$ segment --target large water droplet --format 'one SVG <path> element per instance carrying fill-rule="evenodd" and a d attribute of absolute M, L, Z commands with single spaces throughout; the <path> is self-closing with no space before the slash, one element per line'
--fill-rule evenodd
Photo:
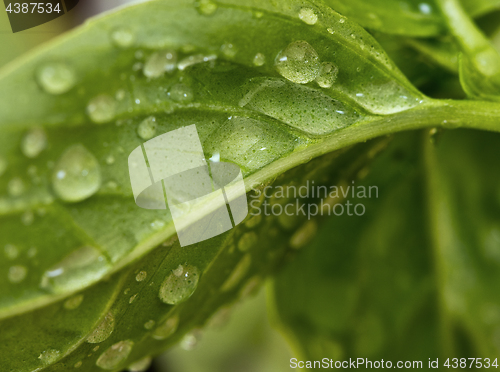
<path fill-rule="evenodd" d="M 101 278 L 103 274 L 107 271 L 108 265 L 106 259 L 102 255 L 100 251 L 93 247 L 88 246 L 84 246 L 73 252 L 68 255 L 44 273 L 40 284 L 42 288 L 56 292 L 66 292 L 79 289 Z"/>
<path fill-rule="evenodd" d="M 90 101 L 87 107 L 87 113 L 92 121 L 97 124 L 100 124 L 111 121 L 115 116 L 116 106 L 116 102 L 111 96 L 103 94 L 96 97 Z"/>
<path fill-rule="evenodd" d="M 114 317 L 112 313 L 108 313 L 97 327 L 93 331 L 88 337 L 86 342 L 94 344 L 99 343 L 104 341 L 109 338 L 113 331 L 114 331 L 115 321 Z"/>
<path fill-rule="evenodd" d="M 215 13 L 218 7 L 217 4 L 210 0 L 197 0 L 195 3 L 195 7 L 198 12 L 203 15 L 211 15 Z"/>
<path fill-rule="evenodd" d="M 135 40 L 134 34 L 128 29 L 126 28 L 118 28 L 111 32 L 111 38 L 114 44 L 118 46 L 118 47 L 125 48 L 132 46 Z"/>
<path fill-rule="evenodd" d="M 314 10 L 310 8 L 302 8 L 299 13 L 299 17 L 302 21 L 306 23 L 306 24 L 313 25 L 317 23 L 318 17 Z"/>
<path fill-rule="evenodd" d="M 8 280 L 12 283 L 18 283 L 24 280 L 27 274 L 27 268 L 23 266 L 17 265 L 9 268 L 8 276 Z"/>
<path fill-rule="evenodd" d="M 170 73 L 174 71 L 176 66 L 177 60 L 177 53 L 172 50 L 162 50 L 164 51 L 155 52 L 149 57 L 144 65 L 143 72 L 146 77 L 151 78 L 157 78 L 161 76 L 166 72 Z"/>
<path fill-rule="evenodd" d="M 149 116 L 140 123 L 137 130 L 137 134 L 144 140 L 148 140 L 152 138 L 156 135 L 156 131 L 157 127 L 156 118 L 153 116 Z"/>
<path fill-rule="evenodd" d="M 88 198 L 98 191 L 101 185 L 101 175 L 99 163 L 92 153 L 91 153 L 82 145 L 78 144 L 72 146 L 65 151 L 55 166 L 52 177 L 52 186 L 57 195 L 63 200 L 67 202 L 78 202 Z"/>
<path fill-rule="evenodd" d="M 276 68 L 281 75 L 292 82 L 305 84 L 314 80 L 318 76 L 320 69 L 320 60 L 318 55 L 314 48 L 310 44 L 305 41 L 295 41 L 290 44 L 282 51 L 277 56 L 275 62 Z"/>
<path fill-rule="evenodd" d="M 144 372 L 150 367 L 152 362 L 152 358 L 150 357 L 146 357 L 132 364 L 128 367 L 128 371 L 133 372 Z"/>
<path fill-rule="evenodd" d="M 329 62 L 325 62 L 323 63 L 322 63 L 319 75 L 316 79 L 316 81 L 320 87 L 326 88 L 330 88 L 336 80 L 338 75 L 338 67 L 333 64 Z"/>
<path fill-rule="evenodd" d="M 187 300 L 194 292 L 197 286 L 199 278 L 199 273 L 196 267 L 189 265 L 179 265 L 178 269 L 173 270 L 171 274 L 165 279 L 160 288 L 159 296 L 162 301 L 168 304 L 174 305 Z"/>
<path fill-rule="evenodd" d="M 152 336 L 155 339 L 159 340 L 163 340 L 169 337 L 175 333 L 179 324 L 179 317 L 176 315 L 171 317 L 164 322 L 156 328 Z"/>
<path fill-rule="evenodd" d="M 103 369 L 112 370 L 116 368 L 127 359 L 129 355 L 132 350 L 134 343 L 130 340 L 125 340 L 117 343 L 108 348 L 98 359 L 96 363 L 97 366 Z"/>
<path fill-rule="evenodd" d="M 76 84 L 76 78 L 73 70 L 65 63 L 48 63 L 37 70 L 37 80 L 40 85 L 47 93 L 56 95 L 64 93 L 70 90 Z"/>
<path fill-rule="evenodd" d="M 172 100 L 179 103 L 190 103 L 193 99 L 194 96 L 192 91 L 191 88 L 184 84 L 175 84 L 170 90 L 169 95 Z"/>
<path fill-rule="evenodd" d="M 241 260 L 238 263 L 233 270 L 231 274 L 224 283 L 221 288 L 222 291 L 228 291 L 236 287 L 244 277 L 247 273 L 251 265 L 251 258 L 250 254 L 245 254 Z"/>
<path fill-rule="evenodd" d="M 44 365 L 48 365 L 53 363 L 57 360 L 60 355 L 60 351 L 58 350 L 53 349 L 49 349 L 44 351 L 38 357 Z"/>
<path fill-rule="evenodd" d="M 35 158 L 46 148 L 47 144 L 47 139 L 45 131 L 41 128 L 32 128 L 23 138 L 21 144 L 21 149 L 24 155 L 29 158 Z"/>

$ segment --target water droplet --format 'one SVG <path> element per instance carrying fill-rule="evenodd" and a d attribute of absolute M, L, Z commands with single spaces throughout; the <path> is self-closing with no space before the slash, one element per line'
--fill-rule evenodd
<path fill-rule="evenodd" d="M 160 231 L 165 225 L 165 222 L 161 220 L 156 220 L 151 223 L 151 227 L 156 231 Z"/>
<path fill-rule="evenodd" d="M 31 247 L 27 252 L 28 259 L 29 258 L 34 258 L 36 256 L 37 252 L 37 248 L 35 247 Z"/>
<path fill-rule="evenodd" d="M 342 24 L 345 23 L 345 19 L 343 18 L 342 18 L 338 21 Z"/>
<path fill-rule="evenodd" d="M 8 184 L 8 194 L 13 197 L 18 197 L 24 194 L 26 187 L 22 179 L 16 177 L 12 179 L 11 179 Z"/>
<path fill-rule="evenodd" d="M 18 283 L 24 280 L 27 274 L 27 268 L 23 266 L 17 265 L 16 265 L 9 268 L 8 277 L 9 281 L 12 283 Z"/>
<path fill-rule="evenodd" d="M 420 12 L 427 15 L 432 13 L 432 9 L 430 5 L 426 3 L 420 3 L 418 7 L 419 7 Z"/>
<path fill-rule="evenodd" d="M 220 48 L 222 53 L 225 57 L 232 58 L 236 56 L 237 52 L 237 50 L 233 44 L 229 43 L 225 43 Z"/>
<path fill-rule="evenodd" d="M 255 277 L 250 278 L 244 285 L 240 291 L 239 296 L 241 299 L 245 299 L 249 296 L 254 295 L 257 293 L 260 286 L 262 282 L 261 278 L 257 276 L 253 276 Z"/>
<path fill-rule="evenodd" d="M 45 131 L 41 128 L 32 128 L 23 138 L 21 144 L 21 149 L 24 155 L 29 158 L 35 158 L 46 148 L 47 144 L 47 139 Z"/>
<path fill-rule="evenodd" d="M 317 225 L 315 221 L 307 221 L 304 225 L 299 228 L 292 236 L 290 240 L 290 246 L 295 249 L 299 249 L 303 247 L 307 244 L 313 239 L 316 234 L 317 230 Z"/>
<path fill-rule="evenodd" d="M 214 54 L 212 55 L 196 54 L 185 58 L 178 63 L 178 69 L 182 71 L 188 67 L 198 64 L 213 61 L 217 59 L 217 55 Z"/>
<path fill-rule="evenodd" d="M 238 249 L 243 252 L 247 251 L 249 249 L 255 245 L 258 240 L 257 235 L 253 232 L 248 232 L 244 234 L 243 234 L 239 240 L 238 243 Z"/>
<path fill-rule="evenodd" d="M 57 360 L 60 355 L 60 351 L 58 350 L 53 349 L 49 349 L 42 352 L 39 357 L 38 357 L 44 365 L 48 365 L 53 363 Z"/>
<path fill-rule="evenodd" d="M 259 67 L 264 65 L 266 61 L 266 59 L 265 55 L 261 53 L 257 53 L 254 57 L 253 59 L 253 63 L 254 65 Z"/>
<path fill-rule="evenodd" d="M 327 28 L 327 30 L 330 34 L 334 34 L 335 33 L 335 29 L 333 28 Z"/>
<path fill-rule="evenodd" d="M 314 10 L 310 8 L 302 8 L 299 13 L 299 18 L 304 22 L 307 24 L 312 25 L 316 24 L 318 17 Z"/>
<path fill-rule="evenodd" d="M 0 176 L 2 176 L 4 174 L 8 167 L 8 163 L 6 159 L 0 156 Z"/>
<path fill-rule="evenodd" d="M 112 313 L 108 313 L 97 327 L 93 331 L 88 337 L 86 342 L 94 344 L 99 343 L 104 341 L 109 338 L 113 331 L 114 331 L 115 321 L 114 317 Z"/>
<path fill-rule="evenodd" d="M 135 40 L 134 34 L 129 30 L 126 28 L 118 28 L 111 32 L 111 38 L 114 44 L 119 47 L 124 48 L 126 48 L 132 46 Z"/>
<path fill-rule="evenodd" d="M 134 343 L 130 340 L 125 340 L 117 343 L 108 348 L 98 359 L 96 363 L 97 366 L 103 369 L 113 370 L 115 369 L 128 358 L 129 355 L 132 350 Z"/>
<path fill-rule="evenodd" d="M 81 361 L 77 361 L 79 362 L 75 363 L 74 368 L 80 368 L 83 364 L 83 362 Z"/>
<path fill-rule="evenodd" d="M 132 304 L 136 299 L 138 295 L 139 294 L 134 294 L 136 295 L 131 296 L 129 300 L 129 304 Z"/>
<path fill-rule="evenodd" d="M 196 1 L 195 2 L 195 7 L 198 12 L 203 15 L 210 15 L 214 14 L 217 10 L 218 7 L 217 4 L 210 0 L 198 0 Z"/>
<path fill-rule="evenodd" d="M 152 358 L 150 357 L 146 357 L 132 364 L 128 367 L 128 371 L 133 372 L 144 372 L 151 366 L 152 362 Z"/>
<path fill-rule="evenodd" d="M 96 97 L 90 101 L 87 107 L 87 113 L 92 121 L 97 124 L 100 124 L 111 121 L 115 117 L 116 103 L 114 99 L 108 95 L 103 94 Z"/>
<path fill-rule="evenodd" d="M 5 254 L 8 259 L 13 260 L 17 258 L 19 254 L 19 250 L 18 249 L 15 245 L 10 244 L 6 244 L 8 245 L 5 245 L 4 250 Z"/>
<path fill-rule="evenodd" d="M 162 76 L 166 72 L 170 73 L 174 71 L 176 66 L 177 60 L 177 52 L 170 50 L 162 50 L 164 51 L 155 52 L 149 57 L 144 65 L 143 72 L 146 77 L 151 78 L 157 78 Z"/>
<path fill-rule="evenodd" d="M 326 88 L 330 88 L 336 80 L 338 75 L 338 67 L 333 64 L 329 62 L 325 62 L 323 63 L 322 63 L 319 75 L 316 79 L 316 81 L 320 87 Z"/>
<path fill-rule="evenodd" d="M 251 265 L 251 257 L 249 254 L 245 254 L 241 260 L 238 263 L 233 270 L 231 274 L 224 283 L 221 288 L 222 291 L 228 291 L 236 287 L 243 278 L 247 273 Z"/>
<path fill-rule="evenodd" d="M 66 63 L 48 63 L 37 70 L 37 81 L 44 91 L 50 94 L 59 95 L 68 92 L 72 88 L 73 88 L 76 82 L 76 77 L 74 72 Z"/>
<path fill-rule="evenodd" d="M 187 351 L 194 350 L 198 344 L 201 338 L 201 330 L 197 329 L 199 330 L 194 330 L 184 336 L 180 344 L 181 348 Z"/>
<path fill-rule="evenodd" d="M 95 352 L 101 347 L 98 345 L 92 349 L 94 352 Z"/>
<path fill-rule="evenodd" d="M 151 330 L 155 325 L 157 323 L 153 320 L 150 320 L 144 324 L 144 328 L 147 330 Z"/>
<path fill-rule="evenodd" d="M 82 302 L 84 298 L 84 296 L 83 294 L 79 294 L 72 297 L 65 301 L 64 306 L 65 309 L 69 310 L 73 310 L 79 307 Z"/>
<path fill-rule="evenodd" d="M 169 95 L 172 100 L 179 103 L 189 103 L 193 101 L 194 96 L 192 91 L 191 88 L 183 84 L 175 84 L 170 90 Z"/>
<path fill-rule="evenodd" d="M 281 75 L 292 82 L 304 84 L 313 81 L 318 76 L 320 69 L 320 62 L 318 54 L 310 44 L 305 41 L 295 41 L 290 44 L 282 51 L 277 56 L 275 62 L 276 68 Z"/>
<path fill-rule="evenodd" d="M 126 94 L 126 91 L 122 89 L 119 89 L 115 94 L 115 96 L 116 100 L 121 101 L 125 98 Z"/>
<path fill-rule="evenodd" d="M 175 333 L 179 324 L 179 317 L 176 315 L 171 317 L 164 322 L 156 328 L 152 336 L 155 339 L 159 340 L 163 340 L 169 337 Z"/>
<path fill-rule="evenodd" d="M 100 167 L 96 158 L 82 145 L 78 144 L 70 147 L 65 151 L 57 163 L 53 171 L 52 180 L 52 185 L 55 192 L 63 201 L 70 202 L 78 202 L 86 199 L 90 197 L 98 191 L 101 185 L 101 176 Z"/>
<path fill-rule="evenodd" d="M 186 301 L 195 291 L 199 280 L 199 273 L 196 267 L 189 265 L 179 265 L 177 269 L 173 270 L 171 274 L 165 279 L 161 286 L 159 294 L 160 299 L 165 303 L 173 305 Z"/>
<path fill-rule="evenodd" d="M 140 271 L 136 276 L 136 281 L 141 282 L 145 280 L 147 276 L 147 272 L 145 271 Z"/>
<path fill-rule="evenodd" d="M 140 137 L 145 140 L 148 140 L 152 138 L 156 135 L 156 131 L 157 127 L 156 119 L 154 116 L 150 116 L 145 119 L 140 123 L 138 127 L 137 132 L 139 136 Z"/>
<path fill-rule="evenodd" d="M 66 292 L 79 289 L 101 278 L 107 270 L 108 266 L 106 259 L 102 255 L 100 251 L 93 247 L 88 246 L 84 246 L 71 253 L 44 273 L 40 285 L 42 288 L 56 292 Z"/>

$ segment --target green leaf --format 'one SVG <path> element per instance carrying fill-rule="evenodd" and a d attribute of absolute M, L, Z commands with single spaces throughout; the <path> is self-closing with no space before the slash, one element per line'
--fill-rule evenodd
<path fill-rule="evenodd" d="M 500 324 L 498 313 L 500 298 L 498 294 L 498 215 L 500 204 L 498 199 L 499 175 L 491 171 L 498 154 L 498 135 L 467 131 L 444 132 L 440 137 L 419 136 L 414 133 L 396 136 L 386 152 L 369 166 L 370 173 L 357 187 L 378 186 L 379 198 L 348 198 L 352 204 L 361 203 L 366 206 L 366 215 L 332 217 L 326 222 L 309 248 L 298 252 L 291 263 L 278 274 L 273 284 L 275 318 L 303 360 L 319 360 L 325 357 L 340 361 L 358 357 L 395 362 L 401 360 L 423 361 L 425 367 L 428 359 L 459 357 L 472 354 L 491 359 L 499 352 L 494 332 Z"/>

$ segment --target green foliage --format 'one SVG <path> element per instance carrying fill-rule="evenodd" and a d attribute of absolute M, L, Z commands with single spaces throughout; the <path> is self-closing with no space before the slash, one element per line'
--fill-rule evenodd
<path fill-rule="evenodd" d="M 162 352 L 190 332 L 203 328 L 218 310 L 249 294 L 282 266 L 273 287 L 276 317 L 296 342 L 298 351 L 309 356 L 406 355 L 426 357 L 459 350 L 453 339 L 456 331 L 471 339 L 468 344 L 482 355 L 494 350 L 490 325 L 496 325 L 497 317 L 483 325 L 480 313 L 496 310 L 495 279 L 495 265 L 484 262 L 488 256 L 497 261 L 495 212 L 484 195 L 493 195 L 496 178 L 491 176 L 497 135 L 444 132 L 442 145 L 436 147 L 419 129 L 438 127 L 448 130 L 460 127 L 499 132 L 500 109 L 495 81 L 497 62 L 492 45 L 479 30 L 472 42 L 457 30 L 457 20 L 443 12 L 423 15 L 417 4 L 407 0 L 408 12 L 385 0 L 370 14 L 367 2 L 235 0 L 212 1 L 156 0 L 129 7 L 93 20 L 0 71 L 0 244 L 6 257 L 0 261 L 0 311 L 2 371 L 63 371 L 77 366 L 81 371 L 118 370 Z M 218 153 L 221 159 L 241 166 L 250 202 L 281 203 L 261 191 L 267 186 L 342 185 L 371 173 L 363 182 L 377 185 L 384 195 L 370 202 L 363 218 L 332 218 L 311 247 L 306 247 L 321 224 L 303 217 L 249 216 L 243 224 L 213 239 L 181 248 L 169 212 L 139 209 L 134 202 L 127 167 L 128 154 L 149 138 L 195 123 L 208 159 Z M 458 82 L 458 49 L 462 54 L 459 73 L 465 93 L 480 100 L 451 101 L 428 98 L 433 94 L 454 97 L 442 75 L 444 65 L 450 81 Z M 466 2 L 460 14 L 470 28 L 476 27 L 467 14 L 480 15 L 499 6 L 496 1 Z M 434 36 L 448 32 L 455 41 L 407 39 L 412 36 Z M 215 207 L 208 204 L 188 213 L 193 222 Z M 183 301 L 170 305 L 163 294 L 168 290 L 180 293 Z M 180 272 L 190 279 L 169 287 L 167 279 Z M 371 35 L 361 25 L 404 37 Z M 474 210 L 472 225 L 458 211 L 466 206 Z M 415 330 L 419 336 L 402 343 L 401 338 Z M 477 278 L 471 286 L 456 284 L 468 277 Z M 322 202 L 314 197 L 300 202 L 307 206 Z M 391 19 L 378 27 L 368 19 Z M 486 50 L 492 58 L 473 59 Z M 477 258 L 475 266 L 464 258 L 470 256 Z M 426 87 L 426 96 L 413 85 Z M 408 129 L 414 132 L 385 137 Z M 437 0 L 432 9 L 447 5 Z"/>

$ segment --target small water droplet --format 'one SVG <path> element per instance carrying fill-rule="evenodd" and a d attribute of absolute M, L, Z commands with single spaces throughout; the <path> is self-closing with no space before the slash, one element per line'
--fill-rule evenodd
<path fill-rule="evenodd" d="M 86 342 L 94 344 L 99 343 L 104 341 L 109 338 L 113 331 L 114 331 L 115 321 L 114 317 L 112 313 L 108 313 L 97 327 L 93 331 L 88 337 Z"/>
<path fill-rule="evenodd" d="M 84 298 L 84 296 L 83 294 L 79 294 L 72 297 L 65 301 L 64 306 L 65 309 L 69 310 L 73 310 L 79 307 L 82 302 Z"/>
<path fill-rule="evenodd" d="M 115 96 L 116 100 L 121 101 L 125 98 L 126 94 L 126 91 L 122 89 L 119 89 L 115 94 Z"/>
<path fill-rule="evenodd" d="M 27 268 L 23 266 L 17 265 L 16 265 L 9 268 L 8 277 L 9 281 L 12 283 L 19 283 L 24 280 L 27 274 Z"/>
<path fill-rule="evenodd" d="M 95 352 L 101 347 L 98 345 L 92 349 L 93 351 L 94 352 Z"/>
<path fill-rule="evenodd" d="M 137 132 L 139 136 L 140 137 L 145 140 L 148 140 L 152 138 L 156 135 L 156 131 L 157 127 L 156 118 L 153 116 L 149 116 L 140 123 L 138 127 Z"/>
<path fill-rule="evenodd" d="M 345 23 L 345 19 L 343 18 L 342 18 L 338 21 L 342 24 Z"/>
<path fill-rule="evenodd" d="M 233 44 L 229 43 L 225 43 L 220 47 L 222 54 L 226 57 L 231 58 L 235 57 L 237 53 L 237 49 L 236 48 Z"/>
<path fill-rule="evenodd" d="M 50 63 L 46 64 L 39 69 L 38 68 L 36 76 L 39 84 L 46 93 L 57 95 L 68 92 L 72 88 L 73 88 L 76 82 L 76 77 L 74 72 L 67 64 L 58 62 L 60 63 Z"/>
<path fill-rule="evenodd" d="M 126 341 L 121 341 L 113 345 L 101 354 L 96 363 L 97 366 L 103 369 L 113 370 L 115 369 L 128 358 L 129 355 L 132 350 L 134 343 L 130 340 L 124 340 Z"/>
<path fill-rule="evenodd" d="M 151 330 L 155 325 L 157 323 L 153 320 L 150 320 L 144 324 L 144 328 L 147 330 Z"/>
<path fill-rule="evenodd" d="M 81 143 L 70 147 L 65 151 L 57 163 L 53 171 L 52 180 L 52 185 L 55 192 L 63 201 L 70 202 L 78 202 L 86 199 L 90 197 L 98 191 L 101 185 L 101 175 L 99 163 L 92 153 L 90 153 Z"/>
<path fill-rule="evenodd" d="M 97 124 L 105 123 L 111 121 L 115 116 L 116 106 L 116 102 L 112 97 L 108 95 L 102 94 L 92 99 L 89 103 L 87 107 L 87 113 L 92 121 Z"/>
<path fill-rule="evenodd" d="M 178 63 L 178 69 L 182 71 L 187 68 L 194 65 L 207 62 L 213 61 L 217 59 L 217 55 L 214 54 L 210 55 L 199 54 L 195 54 L 185 58 Z"/>
<path fill-rule="evenodd" d="M 320 69 L 320 62 L 318 54 L 312 46 L 305 41 L 295 41 L 290 44 L 282 51 L 277 56 L 275 62 L 275 67 L 281 75 L 292 82 L 304 84 L 313 81 L 318 76 Z"/>
<path fill-rule="evenodd" d="M 26 187 L 22 179 L 17 177 L 11 179 L 8 184 L 8 194 L 13 197 L 18 197 L 24 194 Z"/>
<path fill-rule="evenodd" d="M 307 244 L 313 239 L 316 234 L 317 230 L 317 225 L 315 221 L 308 221 L 298 229 L 292 236 L 290 240 L 290 246 L 295 249 L 299 249 L 303 247 Z"/>
<path fill-rule="evenodd" d="M 337 78 L 338 74 L 338 67 L 333 64 L 329 62 L 326 62 L 322 63 L 319 75 L 316 79 L 316 81 L 320 87 L 326 88 L 330 88 L 333 85 Z"/>
<path fill-rule="evenodd" d="M 198 0 L 196 1 L 195 2 L 195 7 L 198 12 L 203 15 L 210 15 L 214 14 L 217 10 L 218 7 L 217 4 L 210 0 Z"/>
<path fill-rule="evenodd" d="M 13 260 L 17 258 L 19 254 L 19 250 L 18 249 L 15 245 L 10 244 L 6 244 L 8 245 L 5 245 L 4 250 L 5 254 L 8 259 Z"/>
<path fill-rule="evenodd" d="M 238 243 L 238 249 L 243 252 L 247 251 L 249 249 L 255 245 L 257 243 L 258 239 L 257 235 L 253 232 L 248 232 L 244 234 L 243 234 L 239 240 Z"/>
<path fill-rule="evenodd" d="M 129 300 L 129 304 L 132 304 L 136 299 L 138 295 L 139 294 L 134 294 L 136 295 L 131 296 Z"/>
<path fill-rule="evenodd" d="M 34 221 L 34 215 L 33 211 L 29 210 L 25 212 L 24 212 L 21 217 L 21 222 L 24 224 L 22 225 L 28 226 L 32 225 Z"/>
<path fill-rule="evenodd" d="M 253 64 L 258 67 L 264 65 L 266 61 L 266 59 L 265 55 L 261 53 L 257 53 L 254 57 L 253 60 Z"/>
<path fill-rule="evenodd" d="M 201 338 L 201 330 L 193 330 L 193 331 L 185 335 L 182 340 L 180 344 L 181 348 L 187 351 L 194 350 L 198 344 Z"/>
<path fill-rule="evenodd" d="M 132 364 L 128 367 L 128 371 L 133 372 L 144 372 L 151 366 L 152 362 L 152 358 L 148 356 Z"/>
<path fill-rule="evenodd" d="M 313 25 L 317 23 L 318 17 L 314 10 L 310 8 L 302 8 L 299 13 L 299 18 L 305 23 L 311 25 Z"/>
<path fill-rule="evenodd" d="M 60 354 L 59 350 L 52 349 L 48 349 L 48 350 L 43 351 L 38 358 L 44 365 L 48 365 L 54 363 L 58 358 Z"/>
<path fill-rule="evenodd" d="M 35 247 L 31 247 L 27 252 L 28 259 L 29 258 L 34 258 L 36 256 L 37 252 L 37 248 Z"/>
<path fill-rule="evenodd" d="M 21 149 L 24 155 L 29 158 L 35 158 L 46 148 L 47 144 L 47 139 L 45 131 L 41 128 L 34 128 L 29 131 L 26 134 L 23 138 L 21 144 Z"/>
<path fill-rule="evenodd" d="M 83 363 L 82 361 L 77 361 L 79 362 L 75 363 L 74 368 L 79 368 L 81 367 Z"/>
<path fill-rule="evenodd" d="M 110 165 L 114 164 L 115 160 L 114 156 L 113 155 L 109 155 L 106 159 L 106 164 Z"/>
<path fill-rule="evenodd" d="M 170 274 L 163 282 L 160 289 L 159 296 L 162 301 L 168 304 L 174 305 L 187 300 L 195 291 L 199 280 L 199 273 L 196 267 L 189 265 L 180 266 Z"/>
<path fill-rule="evenodd" d="M 254 295 L 257 293 L 260 286 L 262 282 L 261 278 L 257 276 L 255 276 L 251 278 L 245 283 L 240 291 L 239 295 L 240 299 L 244 299 L 248 297 L 249 296 Z"/>
<path fill-rule="evenodd" d="M 149 57 L 144 65 L 143 72 L 146 77 L 151 78 L 157 78 L 162 76 L 165 72 L 170 73 L 174 71 L 176 66 L 177 60 L 177 53 L 172 50 L 162 50 L 154 53 Z"/>
<path fill-rule="evenodd" d="M 141 282 L 145 280 L 147 277 L 147 272 L 145 271 L 140 271 L 136 276 L 136 280 L 137 282 Z"/>
<path fill-rule="evenodd" d="M 327 30 L 330 34 L 334 34 L 335 33 L 335 29 L 331 28 L 327 28 Z"/>
<path fill-rule="evenodd" d="M 119 47 L 124 48 L 126 48 L 132 46 L 135 40 L 135 36 L 134 35 L 129 29 L 120 27 L 122 28 L 118 28 L 111 32 L 111 38 L 114 44 Z"/>
<path fill-rule="evenodd" d="M 169 337 L 175 333 L 179 324 L 179 317 L 176 315 L 171 317 L 164 322 L 156 328 L 152 336 L 155 339 L 159 340 L 163 340 Z"/>
<path fill-rule="evenodd" d="M 222 291 L 228 291 L 236 287 L 247 273 L 251 265 L 251 258 L 250 254 L 245 254 L 235 267 L 232 272 L 230 276 L 225 281 L 221 288 Z"/>
<path fill-rule="evenodd" d="M 425 3 L 420 3 L 418 7 L 419 7 L 420 12 L 427 15 L 432 13 L 432 8 L 429 4 Z"/>
<path fill-rule="evenodd" d="M 182 103 L 189 103 L 193 101 L 194 96 L 192 91 L 191 88 L 186 85 L 182 84 L 175 84 L 170 90 L 169 95 L 171 99 L 175 102 Z"/>

